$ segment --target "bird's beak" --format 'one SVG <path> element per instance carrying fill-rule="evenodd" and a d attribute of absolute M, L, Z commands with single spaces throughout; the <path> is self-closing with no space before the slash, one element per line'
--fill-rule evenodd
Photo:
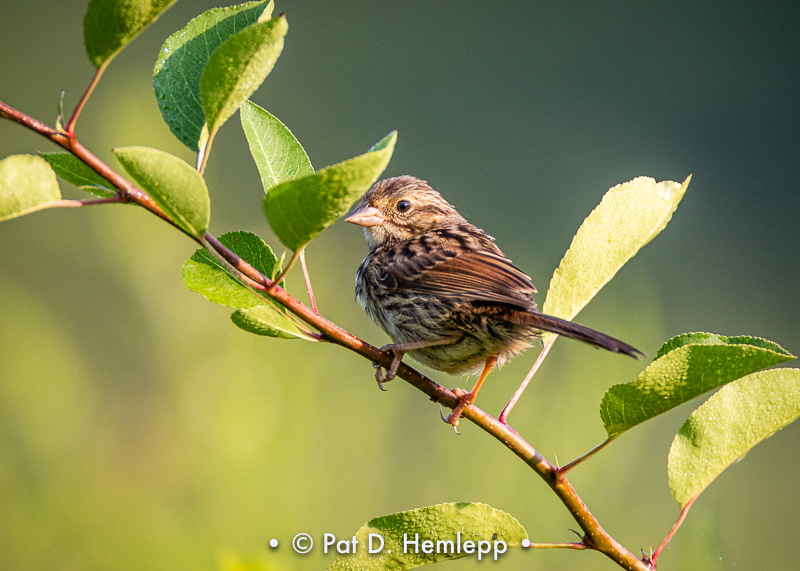
<path fill-rule="evenodd" d="M 362 204 L 345 219 L 347 222 L 364 227 L 377 226 L 384 223 L 385 219 L 379 210 L 366 202 Z"/>

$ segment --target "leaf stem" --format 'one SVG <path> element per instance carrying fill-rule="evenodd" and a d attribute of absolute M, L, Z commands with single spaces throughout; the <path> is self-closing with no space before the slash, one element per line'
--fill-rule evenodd
<path fill-rule="evenodd" d="M 565 542 L 563 543 L 530 543 L 526 549 L 562 549 L 585 550 L 589 549 L 589 547 L 583 543 L 577 542 L 578 543 Z"/>
<path fill-rule="evenodd" d="M 74 138 L 75 134 L 74 131 L 76 123 L 85 105 L 104 72 L 109 61 L 111 60 L 108 60 L 98 67 L 93 77 L 78 103 L 66 127 L 66 132 L 69 137 Z"/>
<path fill-rule="evenodd" d="M 48 208 L 61 207 L 80 207 L 100 204 L 117 203 L 125 202 L 121 196 L 117 195 L 112 197 L 104 197 L 95 199 L 77 200 L 62 200 L 56 201 L 47 205 Z"/>
<path fill-rule="evenodd" d="M 657 560 L 663 550 L 670 541 L 678 529 L 682 524 L 691 506 L 698 496 L 694 495 L 682 509 L 678 519 L 668 534 L 653 554 L 650 560 L 652 569 L 655 570 L 657 566 Z"/>
<path fill-rule="evenodd" d="M 543 347 L 534 364 L 530 371 L 503 410 L 500 415 L 499 420 L 502 424 L 507 424 L 507 418 L 513 408 L 545 359 L 557 337 L 557 334 L 552 337 L 550 337 Z"/>
<path fill-rule="evenodd" d="M 305 258 L 305 249 L 302 249 L 300 255 L 300 261 L 304 276 L 306 286 L 312 309 L 316 314 L 318 311 L 315 299 Z"/>
<path fill-rule="evenodd" d="M 609 438 L 577 458 L 556 470 L 559 475 L 568 473 L 568 472 L 579 464 L 591 457 L 611 443 L 616 437 Z"/>
<path fill-rule="evenodd" d="M 267 295 L 273 296 L 272 295 L 278 283 L 279 285 L 288 273 L 293 267 L 296 264 L 297 260 L 302 258 L 303 252 L 302 248 L 294 252 L 287 265 L 277 277 L 268 286 L 266 290 Z"/>
<path fill-rule="evenodd" d="M 211 133 L 203 146 L 199 149 L 196 161 L 196 169 L 200 175 L 203 175 L 205 170 L 213 141 L 215 133 Z"/>

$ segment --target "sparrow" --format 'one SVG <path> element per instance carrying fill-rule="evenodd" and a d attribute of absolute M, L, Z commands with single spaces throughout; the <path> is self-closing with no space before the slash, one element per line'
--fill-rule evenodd
<path fill-rule="evenodd" d="M 474 400 L 489 373 L 530 346 L 545 330 L 617 353 L 637 358 L 641 352 L 620 340 L 572 322 L 538 312 L 531 295 L 537 291 L 528 276 L 511 262 L 495 244 L 493 238 L 461 216 L 456 209 L 424 181 L 408 175 L 377 181 L 365 194 L 359 206 L 345 220 L 363 227 L 369 251 L 356 273 L 356 297 L 371 319 L 387 333 L 394 342 L 381 348 L 392 353 L 394 358 L 384 378 L 380 366 L 376 365 L 376 379 L 380 385 L 394 378 L 405 354 L 432 369 L 454 375 L 481 371 L 472 391 L 454 389 L 460 403 L 445 420 L 456 428 L 461 414 Z"/>

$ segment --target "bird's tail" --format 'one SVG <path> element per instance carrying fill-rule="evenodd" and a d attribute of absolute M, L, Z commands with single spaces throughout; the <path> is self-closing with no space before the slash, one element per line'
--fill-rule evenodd
<path fill-rule="evenodd" d="M 513 320 L 525 325 L 529 325 L 537 329 L 554 333 L 586 343 L 616 353 L 622 353 L 637 359 L 639 355 L 646 356 L 643 352 L 615 338 L 592 329 L 563 319 L 537 312 L 515 312 Z"/>

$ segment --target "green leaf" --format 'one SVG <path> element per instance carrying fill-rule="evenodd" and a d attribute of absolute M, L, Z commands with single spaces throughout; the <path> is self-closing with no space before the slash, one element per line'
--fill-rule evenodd
<path fill-rule="evenodd" d="M 69 153 L 40 153 L 40 156 L 48 162 L 58 176 L 59 176 L 67 182 L 83 190 L 89 191 L 99 196 L 108 197 L 116 195 L 111 184 L 82 161 L 75 156 Z"/>
<path fill-rule="evenodd" d="M 691 179 L 691 175 L 681 184 L 670 181 L 656 183 L 653 178 L 641 177 L 612 188 L 606 193 L 601 202 L 585 220 L 574 237 L 569 249 L 554 273 L 542 312 L 571 321 L 587 303 L 612 279 L 619 269 L 645 245 L 664 229 L 683 196 Z M 555 334 L 545 333 L 543 337 L 544 343 Z"/>
<path fill-rule="evenodd" d="M 396 131 L 386 136 L 365 154 L 321 170 L 314 174 L 284 182 L 272 188 L 264 198 L 263 207 L 265 215 L 274 232 L 285 246 L 295 251 L 301 249 L 323 230 L 344 215 L 382 173 L 391 158 L 396 139 Z"/>
<path fill-rule="evenodd" d="M 379 571 L 384 570 L 401 571 L 425 565 L 469 556 L 477 558 L 477 544 L 481 541 L 481 558 L 494 558 L 495 542 L 505 542 L 507 547 L 518 547 L 527 536 L 527 532 L 515 518 L 506 513 L 481 503 L 458 502 L 441 504 L 389 515 L 373 519 L 359 529 L 356 535 L 358 551 L 355 555 L 340 556 L 329 566 L 328 571 Z M 377 554 L 368 554 L 370 534 L 375 534 L 372 545 L 375 550 L 379 547 L 378 536 L 384 539 L 383 549 Z M 433 553 L 427 554 L 423 552 L 423 541 L 430 541 Z M 473 542 L 473 554 L 465 553 L 464 548 L 467 541 Z M 407 541 L 418 539 L 418 548 L 408 544 L 404 550 L 404 534 Z M 498 544 L 498 551 L 503 548 Z"/>
<path fill-rule="evenodd" d="M 743 336 L 728 337 L 706 333 L 690 333 L 675 337 L 662 346 L 655 361 L 630 383 L 612 386 L 601 401 L 600 414 L 610 439 L 634 426 L 674 408 L 694 398 L 753 372 L 796 358 L 777 344 L 763 339 Z"/>
<path fill-rule="evenodd" d="M 750 375 L 724 387 L 690 415 L 673 441 L 668 460 L 668 472 L 670 488 L 673 496 L 682 508 L 692 501 L 727 467 L 742 457 L 754 446 L 789 424 L 800 416 L 800 369 L 776 369 Z"/>
<path fill-rule="evenodd" d="M 207 188 L 202 176 L 189 165 L 177 157 L 156 149 L 145 147 L 122 147 L 114 150 L 115 155 L 126 171 L 179 226 L 195 237 L 201 238 L 208 226 L 210 218 L 210 202 Z"/>
<path fill-rule="evenodd" d="M 287 339 L 298 339 L 314 340 L 299 329 L 295 323 L 277 311 L 275 307 L 267 305 L 261 305 L 249 308 L 236 310 L 231 316 L 233 323 L 243 330 L 259 335 Z"/>
<path fill-rule="evenodd" d="M 200 84 L 200 93 L 208 129 L 209 139 L 213 139 L 216 132 L 232 114 L 236 112 L 239 108 L 261 84 L 271 71 L 283 48 L 285 36 L 288 30 L 288 23 L 283 15 L 268 21 L 254 24 L 232 35 L 213 52 L 203 72 Z"/>
<path fill-rule="evenodd" d="M 750 345 L 763 348 L 773 352 L 785 355 L 790 359 L 795 358 L 778 344 L 762 338 L 746 336 L 735 336 L 727 337 L 709 333 L 699 332 L 682 334 L 675 337 L 666 342 L 657 352 L 656 359 L 680 347 L 693 344 L 714 345 L 725 343 L 732 345 L 741 344 Z"/>
<path fill-rule="evenodd" d="M 181 272 L 184 285 L 189 289 L 199 293 L 210 301 L 238 309 L 255 307 L 266 303 L 264 299 L 256 295 L 239 282 L 209 251 L 204 248 L 196 251 L 184 265 Z M 280 272 L 280 263 L 270 247 L 258 236 L 250 232 L 237 231 L 224 234 L 218 238 L 220 242 L 267 277 L 274 279 Z"/>
<path fill-rule="evenodd" d="M 14 155 L 0 161 L 0 221 L 17 217 L 43 208 L 61 199 L 60 189 L 55 174 L 46 161 L 41 158 L 30 155 Z"/>
<path fill-rule="evenodd" d="M 198 249 L 182 268 L 182 278 L 186 287 L 201 294 L 210 301 L 239 309 L 231 315 L 232 322 L 242 329 L 260 335 L 290 339 L 299 338 L 313 340 L 291 320 L 239 282 L 229 270 L 206 249 Z M 281 272 L 280 262 L 271 249 L 261 238 L 254 234 L 242 231 L 237 231 L 224 234 L 219 238 L 220 242 L 267 277 L 274 279 Z"/>
<path fill-rule="evenodd" d="M 278 184 L 288 180 L 312 174 L 314 170 L 304 149 L 288 128 L 274 116 L 254 103 L 248 101 L 243 104 L 240 115 L 243 128 L 249 144 L 251 152 L 259 171 L 265 192 Z"/>
<path fill-rule="evenodd" d="M 273 1 L 262 0 L 229 7 L 211 9 L 190 21 L 183 29 L 171 35 L 163 45 L 154 69 L 153 86 L 162 116 L 175 136 L 185 145 L 194 151 L 198 151 L 206 123 L 200 93 L 200 84 L 203 71 L 211 55 L 226 39 L 252 24 L 269 20 L 273 10 Z"/>
<path fill-rule="evenodd" d="M 87 53 L 92 63 L 98 68 L 106 64 L 120 51 L 178 0 L 90 0 L 84 19 L 84 42 Z"/>

